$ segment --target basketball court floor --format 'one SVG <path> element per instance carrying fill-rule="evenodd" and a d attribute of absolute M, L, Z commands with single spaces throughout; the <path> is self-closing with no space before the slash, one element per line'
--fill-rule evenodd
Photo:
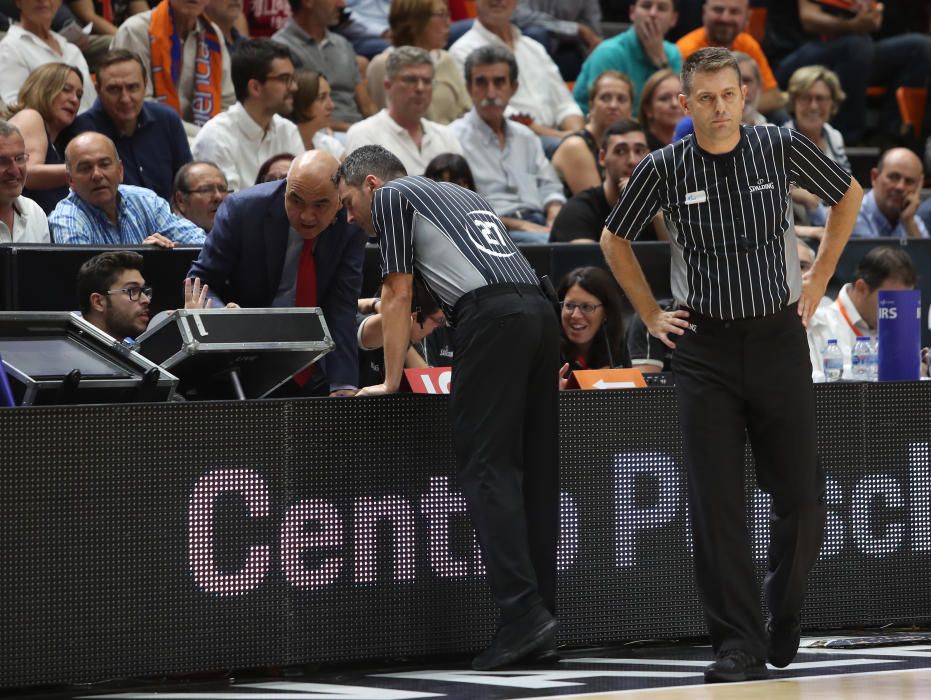
<path fill-rule="evenodd" d="M 4 697 L 116 700 L 177 700 L 418 700 L 425 697 L 453 700 L 618 700 L 666 698 L 677 700 L 793 699 L 874 700 L 893 698 L 904 700 L 931 698 L 931 632 L 805 637 L 797 660 L 786 669 L 772 669 L 771 680 L 736 684 L 704 685 L 702 671 L 711 659 L 710 647 L 695 645 L 659 646 L 644 644 L 621 647 L 566 651 L 561 662 L 550 666 L 522 667 L 500 672 L 474 672 L 468 669 L 468 659 L 457 658 L 441 663 L 400 662 L 390 667 L 350 668 L 297 668 L 269 669 L 157 679 L 117 680 L 89 685 L 0 691 Z"/>

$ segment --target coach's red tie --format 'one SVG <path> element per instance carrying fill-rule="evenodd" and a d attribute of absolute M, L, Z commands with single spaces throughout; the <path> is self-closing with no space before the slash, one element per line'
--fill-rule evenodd
<path fill-rule="evenodd" d="M 313 248 L 314 240 L 310 239 L 305 241 L 298 264 L 295 305 L 299 307 L 317 307 L 317 293 L 316 268 Z M 312 365 L 294 375 L 294 380 L 299 386 L 303 387 L 313 374 L 315 367 Z"/>

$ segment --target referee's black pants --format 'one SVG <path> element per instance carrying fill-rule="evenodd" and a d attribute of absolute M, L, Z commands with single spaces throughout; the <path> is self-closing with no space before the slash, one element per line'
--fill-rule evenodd
<path fill-rule="evenodd" d="M 524 285 L 491 285 L 471 292 L 460 300 L 455 309 L 456 337 L 450 409 L 459 480 L 478 537 L 491 591 L 500 612 L 500 625 L 509 624 L 541 604 L 552 612 L 555 608 L 556 551 L 559 525 L 558 450 L 558 409 L 559 329 L 553 306 L 536 287 Z"/>
<path fill-rule="evenodd" d="M 764 594 L 772 618 L 785 623 L 799 619 L 809 571 L 818 557 L 825 525 L 824 478 L 816 456 L 814 396 L 806 335 L 794 304 L 770 316 L 724 322 L 690 312 L 689 322 L 697 327 L 677 339 L 673 363 L 687 468 L 697 583 L 714 652 L 737 648 L 765 660 L 766 640 L 746 518 L 744 455 L 746 436 L 750 439 L 759 487 L 772 497 L 770 540 Z"/>

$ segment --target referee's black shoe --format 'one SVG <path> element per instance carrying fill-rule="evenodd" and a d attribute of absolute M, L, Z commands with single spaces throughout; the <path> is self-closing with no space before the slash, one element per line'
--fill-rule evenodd
<path fill-rule="evenodd" d="M 726 682 L 737 682 L 766 679 L 770 675 L 765 662 L 740 649 L 728 649 L 717 654 L 714 662 L 704 670 L 704 680 L 709 683 Z"/>
<path fill-rule="evenodd" d="M 778 668 L 784 668 L 792 662 L 797 654 L 800 641 L 800 625 L 798 620 L 793 619 L 778 623 L 771 618 L 767 623 L 766 628 L 768 639 L 767 655 L 769 663 Z"/>
<path fill-rule="evenodd" d="M 551 666 L 559 663 L 563 658 L 558 648 L 555 644 L 555 638 L 550 646 L 542 647 L 535 652 L 529 659 L 531 664 L 539 666 Z"/>
<path fill-rule="evenodd" d="M 558 622 L 543 606 L 539 606 L 518 619 L 499 628 L 489 647 L 473 659 L 472 668 L 478 671 L 488 671 L 500 669 L 532 656 L 537 652 L 554 647 L 554 638 Z"/>

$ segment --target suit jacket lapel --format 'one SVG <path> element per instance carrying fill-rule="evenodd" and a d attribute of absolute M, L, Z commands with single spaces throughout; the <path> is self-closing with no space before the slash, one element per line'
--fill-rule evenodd
<path fill-rule="evenodd" d="M 266 278 L 269 286 L 267 290 L 269 301 L 274 299 L 280 286 L 290 227 L 284 207 L 284 195 L 286 184 L 286 180 L 281 180 L 279 187 L 277 187 L 269 201 L 269 205 L 262 220 L 256 223 L 262 231 L 266 244 L 265 248 L 266 254 Z"/>

